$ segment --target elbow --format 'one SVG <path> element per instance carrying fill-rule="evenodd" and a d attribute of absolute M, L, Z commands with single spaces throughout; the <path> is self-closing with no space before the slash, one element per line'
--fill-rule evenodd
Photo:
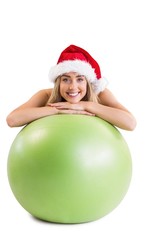
<path fill-rule="evenodd" d="M 130 131 L 134 131 L 136 127 L 137 123 L 135 118 L 133 116 L 132 120 L 131 118 L 129 122 L 128 120 L 127 130 Z"/>
<path fill-rule="evenodd" d="M 8 115 L 6 119 L 7 125 L 12 128 L 12 127 L 16 127 L 16 123 L 13 117 L 11 116 L 13 115 Z"/>

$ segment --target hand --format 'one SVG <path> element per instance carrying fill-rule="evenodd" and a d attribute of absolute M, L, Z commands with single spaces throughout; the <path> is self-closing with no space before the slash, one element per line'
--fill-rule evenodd
<path fill-rule="evenodd" d="M 72 110 L 66 109 L 61 109 L 63 110 L 60 110 L 59 109 L 58 114 L 80 114 L 84 115 L 95 116 L 95 115 L 86 111 L 80 110 L 74 110 L 70 109 Z"/>
<path fill-rule="evenodd" d="M 85 110 L 84 106 L 83 106 L 82 102 L 77 103 L 75 104 L 67 102 L 60 102 L 56 103 L 50 103 L 49 106 L 54 107 L 58 109 L 67 109 L 70 110 L 68 109 L 73 110 Z"/>
<path fill-rule="evenodd" d="M 76 104 L 72 104 L 68 102 L 60 102 L 56 103 L 51 103 L 47 105 L 55 108 L 58 110 L 58 114 L 81 114 L 86 115 L 95 116 L 95 114 L 89 112 L 84 109 L 83 102 L 78 103 Z"/>

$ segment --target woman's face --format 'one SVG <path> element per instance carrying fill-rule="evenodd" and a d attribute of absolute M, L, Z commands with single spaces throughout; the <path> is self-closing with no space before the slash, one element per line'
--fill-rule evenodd
<path fill-rule="evenodd" d="M 86 94 L 87 90 L 87 81 L 85 77 L 85 76 L 79 74 L 74 72 L 70 72 L 62 75 L 60 79 L 60 93 L 63 98 L 68 102 L 73 103 L 77 103 L 83 99 Z"/>

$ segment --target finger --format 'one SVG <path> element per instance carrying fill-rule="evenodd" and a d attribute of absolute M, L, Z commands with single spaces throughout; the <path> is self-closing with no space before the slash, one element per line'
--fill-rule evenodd
<path fill-rule="evenodd" d="M 64 110 L 59 110 L 59 114 L 79 114 L 86 115 L 95 116 L 95 114 L 90 113 L 86 111 L 72 110 L 68 110 L 62 109 Z"/>
<path fill-rule="evenodd" d="M 63 103 L 59 102 L 61 103 L 48 103 L 48 105 L 54 107 L 63 106 Z"/>

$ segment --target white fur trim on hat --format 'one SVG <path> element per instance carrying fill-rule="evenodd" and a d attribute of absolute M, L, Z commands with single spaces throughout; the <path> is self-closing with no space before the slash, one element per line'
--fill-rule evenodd
<path fill-rule="evenodd" d="M 108 85 L 108 80 L 105 78 L 101 78 L 91 83 L 94 91 L 97 95 L 98 94 L 103 91 L 104 91 L 104 90 Z"/>
<path fill-rule="evenodd" d="M 51 68 L 49 73 L 49 77 L 52 83 L 53 82 L 54 82 L 58 76 L 59 76 L 65 73 L 72 72 L 76 72 L 82 75 L 85 75 L 87 79 L 91 82 L 95 80 L 96 79 L 96 75 L 94 71 L 94 70 L 89 63 L 84 61 L 78 60 L 66 60 L 56 65 Z"/>

